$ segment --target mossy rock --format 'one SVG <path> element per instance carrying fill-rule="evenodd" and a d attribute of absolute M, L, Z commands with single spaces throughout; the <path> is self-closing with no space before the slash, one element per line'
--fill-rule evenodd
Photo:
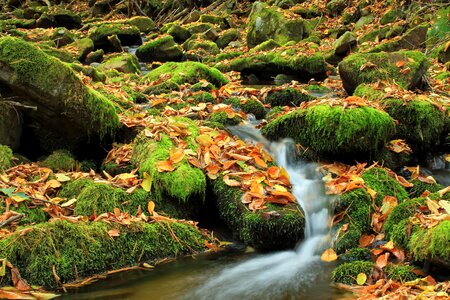
<path fill-rule="evenodd" d="M 383 228 L 386 234 L 394 240 L 398 244 L 403 246 L 407 245 L 405 243 L 406 231 L 400 232 L 398 231 L 402 229 L 406 229 L 402 223 L 405 219 L 407 224 L 409 217 L 413 216 L 419 206 L 425 203 L 425 198 L 415 198 L 403 202 L 398 205 L 392 210 L 384 224 Z M 400 225 L 403 228 L 396 227 Z"/>
<path fill-rule="evenodd" d="M 141 72 L 139 66 L 139 62 L 136 56 L 132 54 L 120 54 L 118 55 L 110 56 L 103 61 L 97 68 L 101 71 L 105 71 L 113 69 L 123 73 L 131 73 L 138 74 Z"/>
<path fill-rule="evenodd" d="M 447 8 L 442 8 L 434 12 L 434 16 L 432 22 L 433 25 L 427 33 L 427 40 L 426 44 L 428 49 L 431 49 L 437 45 L 441 41 L 445 40 L 449 38 L 450 26 L 448 20 L 448 16 L 450 12 L 450 7 L 445 7 Z"/>
<path fill-rule="evenodd" d="M 383 91 L 375 89 L 371 85 L 367 84 L 361 84 L 356 87 L 356 88 L 353 93 L 354 96 L 358 96 L 359 97 L 364 98 L 370 101 L 378 101 L 383 99 L 385 94 Z"/>
<path fill-rule="evenodd" d="M 343 110 L 341 106 L 330 107 L 329 105 L 317 105 L 302 109 L 298 109 L 282 116 L 270 122 L 262 128 L 262 133 L 270 139 L 275 140 L 285 137 L 289 137 L 306 147 L 310 147 L 315 152 L 326 155 L 339 156 L 353 155 L 360 156 L 365 156 L 369 154 L 378 152 L 380 148 L 384 146 L 394 132 L 394 123 L 390 116 L 384 112 L 368 107 L 363 107 L 347 109 Z"/>
<path fill-rule="evenodd" d="M 56 172 L 57 171 L 71 171 L 75 168 L 76 164 L 76 161 L 74 157 L 69 151 L 63 150 L 56 150 L 40 163 L 41 166 L 47 167 L 51 169 Z"/>
<path fill-rule="evenodd" d="M 199 22 L 204 23 L 209 23 L 217 25 L 221 26 L 219 27 L 223 29 L 224 29 L 228 27 L 228 23 L 225 17 L 213 15 L 201 15 L 199 19 Z"/>
<path fill-rule="evenodd" d="M 267 209 L 251 212 L 241 201 L 243 193 L 239 188 L 229 187 L 224 183 L 222 177 L 211 182 L 213 191 L 215 196 L 220 217 L 224 221 L 235 236 L 245 243 L 251 245 L 256 249 L 262 251 L 271 251 L 294 248 L 298 241 L 302 240 L 304 236 L 304 228 L 305 224 L 304 215 L 300 207 L 296 204 L 290 204 L 287 206 L 282 206 L 269 204 Z M 266 213 L 270 213 L 268 218 Z"/>
<path fill-rule="evenodd" d="M 421 195 L 426 191 L 430 191 L 428 192 L 434 193 L 445 188 L 445 187 L 438 183 L 427 183 L 423 182 L 418 179 L 415 179 L 410 181 L 413 185 L 413 187 L 409 188 L 408 191 L 410 198 L 414 198 L 421 197 Z"/>
<path fill-rule="evenodd" d="M 80 178 L 75 180 L 64 183 L 63 184 L 61 188 L 58 192 L 58 197 L 66 198 L 68 199 L 77 198 L 78 196 L 84 188 L 94 185 L 94 181 L 92 179 L 88 178 Z"/>
<path fill-rule="evenodd" d="M 209 23 L 193 22 L 195 23 L 191 23 L 184 26 L 190 33 L 191 35 L 198 34 L 202 34 L 208 31 L 215 30 L 215 28 L 219 28 L 213 24 Z"/>
<path fill-rule="evenodd" d="M 342 79 L 344 87 L 350 95 L 360 83 L 374 83 L 380 80 L 390 81 L 394 81 L 401 87 L 407 89 L 413 89 L 419 86 L 422 82 L 422 77 L 427 71 L 429 64 L 428 60 L 423 53 L 415 51 L 401 51 L 389 53 L 384 52 L 376 53 L 360 53 L 351 55 L 345 58 L 339 65 L 339 73 Z M 399 61 L 405 62 L 403 68 L 396 67 L 396 63 Z M 404 68 L 410 68 L 409 72 L 405 74 L 401 73 Z"/>
<path fill-rule="evenodd" d="M 395 40 L 380 44 L 373 48 L 370 52 L 378 52 L 383 51 L 390 52 L 402 50 L 419 50 L 424 49 L 427 37 L 427 32 L 429 27 L 428 23 L 424 25 L 420 25 L 413 28 L 404 33 L 400 38 Z"/>
<path fill-rule="evenodd" d="M 18 203 L 17 206 L 11 205 L 8 210 L 24 215 L 16 222 L 20 226 L 31 225 L 46 222 L 48 219 L 48 215 L 41 209 L 46 206 L 36 206 L 31 204 L 27 201 L 23 201 L 25 202 Z M 5 207 L 3 207 L 4 202 L 3 204 L 0 200 L 0 214 L 5 213 Z"/>
<path fill-rule="evenodd" d="M 128 46 L 138 45 L 142 44 L 139 28 L 133 25 L 124 24 L 120 23 L 105 23 L 91 29 L 89 36 L 93 41 L 96 49 L 101 48 L 108 52 L 111 50 L 110 46 L 110 42 L 108 41 L 108 37 L 115 36 L 120 40 L 121 45 Z"/>
<path fill-rule="evenodd" d="M 180 46 L 176 43 L 171 35 L 163 35 L 147 42 L 142 45 L 138 48 L 136 52 L 136 56 L 142 61 L 146 62 L 159 61 L 163 62 L 170 61 L 180 61 L 183 56 L 183 52 Z"/>
<path fill-rule="evenodd" d="M 353 248 L 343 254 L 341 254 L 338 258 L 344 262 L 363 261 L 370 261 L 372 256 L 370 249 L 366 248 Z"/>
<path fill-rule="evenodd" d="M 11 161 L 12 157 L 13 159 L 13 154 L 12 150 L 8 146 L 2 145 L 0 145 L 0 171 L 2 171 L 8 169 L 12 166 Z"/>
<path fill-rule="evenodd" d="M 69 30 L 63 27 L 59 27 L 61 28 L 56 28 L 52 35 L 50 37 L 58 48 L 61 47 L 65 46 L 72 43 L 76 40 L 76 36 Z"/>
<path fill-rule="evenodd" d="M 144 172 L 151 176 L 153 184 L 152 191 L 155 197 L 163 199 L 166 196 L 176 200 L 180 203 L 192 202 L 194 203 L 203 201 L 206 193 L 206 177 L 201 170 L 191 165 L 185 158 L 175 166 L 175 170 L 168 172 L 157 172 L 157 162 L 168 159 L 170 150 L 175 147 L 174 143 L 168 136 L 163 134 L 160 141 L 146 137 L 143 132 L 136 137 L 133 149 L 132 163 L 139 168 L 139 173 L 142 177 Z M 192 151 L 196 151 L 198 146 L 195 140 L 199 133 L 198 125 L 192 120 L 185 118 L 170 119 L 177 124 L 182 124 L 179 126 L 185 126 L 191 134 L 185 139 Z"/>
<path fill-rule="evenodd" d="M 191 91 L 196 92 L 200 91 L 211 92 L 211 91 L 216 89 L 216 87 L 212 84 L 206 81 L 200 81 L 197 83 L 192 85 L 190 88 Z"/>
<path fill-rule="evenodd" d="M 179 91 L 180 89 L 180 85 L 174 82 L 170 81 L 167 81 L 153 86 L 149 86 L 144 90 L 144 94 L 152 95 L 156 95 L 169 93 L 173 91 Z"/>
<path fill-rule="evenodd" d="M 251 48 L 269 39 L 272 39 L 281 44 L 284 44 L 290 41 L 295 41 L 297 42 L 307 37 L 308 33 L 307 27 L 302 18 L 293 19 L 289 19 L 284 16 L 283 13 L 278 11 L 276 7 L 270 7 L 266 4 L 261 2 L 255 2 L 253 5 L 252 10 L 249 16 L 247 27 L 247 44 L 249 48 Z"/>
<path fill-rule="evenodd" d="M 270 39 L 268 40 L 263 42 L 259 44 L 252 49 L 250 51 L 253 53 L 255 53 L 259 51 L 269 51 L 277 48 L 282 46 L 279 43 L 272 39 Z"/>
<path fill-rule="evenodd" d="M 28 228 L 32 229 L 12 234 L 0 240 L 0 257 L 5 258 L 20 270 L 21 276 L 31 284 L 51 288 L 55 288 L 62 284 L 78 280 L 111 270 L 129 266 L 134 266 L 142 262 L 153 262 L 161 259 L 195 253 L 204 250 L 204 238 L 198 229 L 188 224 L 172 222 L 168 223 L 162 221 L 149 224 L 142 222 L 134 222 L 128 226 L 121 226 L 117 224 L 109 224 L 105 222 L 82 222 L 72 223 L 65 221 L 45 222 Z M 9 273 L 0 285 L 12 285 Z M 119 232 L 119 237 L 110 237 L 108 232 L 113 229 Z M 60 278 L 60 284 L 55 280 L 55 273 Z"/>
<path fill-rule="evenodd" d="M 225 111 L 220 111 L 218 112 L 214 112 L 210 114 L 207 120 L 210 122 L 217 123 L 221 124 L 225 126 L 234 126 L 239 124 L 242 120 L 241 116 L 235 115 L 230 118 Z"/>
<path fill-rule="evenodd" d="M 401 10 L 393 9 L 388 9 L 383 15 L 380 20 L 380 24 L 383 25 L 384 25 L 395 22 L 397 18 L 401 17 L 403 12 Z"/>
<path fill-rule="evenodd" d="M 79 61 L 83 61 L 89 53 L 93 51 L 94 49 L 94 44 L 92 40 L 88 38 L 81 38 L 83 39 L 78 39 L 74 41 L 74 42 L 67 45 L 64 49 L 65 49 L 70 52 L 73 56 L 73 57 Z"/>
<path fill-rule="evenodd" d="M 211 68 L 199 62 L 183 62 L 179 63 L 173 62 L 169 62 L 151 71 L 142 78 L 140 82 L 149 82 L 158 80 L 163 74 L 170 76 L 168 80 L 172 83 L 179 85 L 186 83 L 194 84 L 203 79 L 213 84 L 217 87 L 220 87 L 228 82 L 228 79 L 218 70 L 214 68 Z"/>
<path fill-rule="evenodd" d="M 68 29 L 76 29 L 81 28 L 82 24 L 82 20 L 80 16 L 69 10 L 63 9 L 57 6 L 53 6 L 46 12 L 42 14 L 36 22 L 36 26 L 44 28 L 59 27 L 64 27 Z"/>
<path fill-rule="evenodd" d="M 447 220 L 440 223 L 436 226 L 432 228 L 416 230 L 412 235 L 408 243 L 408 248 L 415 260 L 420 261 L 430 261 L 438 266 L 450 269 L 450 221 Z"/>
<path fill-rule="evenodd" d="M 253 74 L 263 79 L 270 79 L 279 74 L 295 75 L 300 80 L 309 80 L 312 78 L 319 80 L 326 77 L 326 68 L 325 59 L 322 53 L 318 52 L 311 55 L 307 55 L 301 50 L 307 46 L 305 43 L 300 45 L 291 46 L 275 51 L 271 51 L 254 53 L 250 52 L 248 54 L 242 55 L 224 64 L 217 64 L 216 67 L 222 71 L 237 71 L 243 74 Z"/>
<path fill-rule="evenodd" d="M 211 103 L 215 104 L 216 103 L 216 99 L 211 93 L 207 92 L 197 92 L 187 97 L 184 100 L 195 105 L 201 103 Z"/>
<path fill-rule="evenodd" d="M 187 51 L 202 50 L 208 54 L 211 55 L 216 55 L 220 53 L 220 50 L 216 43 L 212 41 L 207 40 L 191 39 L 193 40 L 188 40 L 183 44 L 183 48 Z"/>
<path fill-rule="evenodd" d="M 357 38 L 355 34 L 349 31 L 347 31 L 336 40 L 333 45 L 335 54 L 343 56 L 356 47 L 357 42 Z"/>
<path fill-rule="evenodd" d="M 372 189 L 377 193 L 375 198 L 375 202 L 377 206 L 381 207 L 383 199 L 387 196 L 392 196 L 396 197 L 399 203 L 400 203 L 409 198 L 407 193 L 405 189 L 398 181 L 391 177 L 385 169 L 381 168 L 372 168 L 365 171 L 361 176 L 366 186 Z"/>
<path fill-rule="evenodd" d="M 75 62 L 68 65 L 77 73 L 81 72 L 82 74 L 91 78 L 93 82 L 106 82 L 107 77 L 105 73 L 101 71 L 94 67 L 81 64 L 82 63 Z"/>
<path fill-rule="evenodd" d="M 0 41 L 0 59 L 2 63 L 0 69 L 0 79 L 13 90 L 18 93 L 26 96 L 27 104 L 32 104 L 38 107 L 38 111 L 31 111 L 26 114 L 40 127 L 35 133 L 40 140 L 41 146 L 50 151 L 62 148 L 72 149 L 81 144 L 85 145 L 88 140 L 93 141 L 111 137 L 121 125 L 113 104 L 107 99 L 92 89 L 85 86 L 81 80 L 70 67 L 58 60 L 47 55 L 31 44 L 17 38 L 3 37 Z"/>
<path fill-rule="evenodd" d="M 390 116 L 398 121 L 396 133 L 396 138 L 403 139 L 411 146 L 414 153 L 425 153 L 439 145 L 441 136 L 444 129 L 446 114 L 440 110 L 430 102 L 422 100 L 416 100 L 405 102 L 399 99 L 388 99 L 383 101 L 386 111 Z"/>
<path fill-rule="evenodd" d="M 270 107 L 279 106 L 291 106 L 298 107 L 303 102 L 314 100 L 316 98 L 306 93 L 304 93 L 294 88 L 286 88 L 282 90 L 276 90 L 269 93 L 264 101 L 272 106 Z"/>
<path fill-rule="evenodd" d="M 363 189 L 356 189 L 345 193 L 336 200 L 334 210 L 337 214 L 345 210 L 346 212 L 344 219 L 337 224 L 334 225 L 333 230 L 339 232 L 339 236 L 336 237 L 333 247 L 337 253 L 344 253 L 349 250 L 358 247 L 361 235 L 370 231 L 371 217 L 373 210 L 372 200 L 369 194 Z M 339 230 L 344 224 L 349 224 L 347 230 L 343 232 Z"/>
<path fill-rule="evenodd" d="M 184 42 L 190 38 L 192 34 L 185 28 L 175 23 L 168 23 L 170 24 L 165 24 L 161 29 L 161 33 L 166 33 L 174 38 L 175 42 L 179 43 L 183 43 Z"/>
<path fill-rule="evenodd" d="M 101 169 L 106 172 L 112 176 L 115 176 L 119 174 L 126 173 L 130 173 L 132 170 L 132 166 L 130 165 L 117 165 L 114 161 L 110 161 L 110 162 L 102 164 Z"/>
<path fill-rule="evenodd" d="M 256 119 L 260 119 L 264 118 L 265 114 L 265 108 L 263 104 L 259 101 L 253 99 L 249 99 L 243 98 L 245 99 L 235 98 L 229 98 L 225 100 L 224 99 L 223 103 L 230 104 L 234 107 L 238 108 L 243 112 L 247 114 L 252 114 L 254 115 Z"/>
<path fill-rule="evenodd" d="M 156 26 L 154 21 L 150 18 L 146 16 L 136 16 L 127 20 L 126 23 L 127 24 L 135 26 L 142 32 L 147 34 L 153 30 L 154 30 Z"/>
<path fill-rule="evenodd" d="M 226 47 L 232 42 L 240 39 L 241 38 L 241 34 L 239 30 L 235 29 L 231 28 L 233 29 L 229 29 L 222 32 L 220 34 L 216 41 L 215 41 L 218 47 L 222 49 Z"/>
<path fill-rule="evenodd" d="M 338 283 L 349 284 L 347 285 L 357 284 L 356 279 L 359 273 L 364 273 L 368 278 L 371 273 L 372 269 L 375 265 L 373 262 L 367 261 L 355 261 L 353 262 L 345 263 L 338 266 L 332 273 L 331 277 L 333 282 Z"/>

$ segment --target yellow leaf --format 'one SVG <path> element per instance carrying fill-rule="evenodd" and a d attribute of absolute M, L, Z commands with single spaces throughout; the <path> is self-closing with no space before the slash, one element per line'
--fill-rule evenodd
<path fill-rule="evenodd" d="M 329 248 L 323 252 L 321 256 L 321 260 L 327 262 L 331 262 L 337 260 L 338 257 L 335 251 L 331 248 Z"/>
<path fill-rule="evenodd" d="M 72 179 L 68 176 L 64 174 L 60 173 L 59 174 L 55 174 L 56 179 L 60 182 L 66 182 L 71 180 Z"/>
<path fill-rule="evenodd" d="M 148 192 L 150 192 L 152 187 L 152 177 L 148 174 L 145 172 L 143 172 L 143 175 L 144 179 L 142 181 L 141 185 L 144 190 Z"/>
<path fill-rule="evenodd" d="M 439 208 L 440 208 L 438 204 L 436 204 L 438 203 L 432 200 L 427 198 L 426 201 L 426 203 L 428 207 L 433 214 L 439 214 Z"/>
<path fill-rule="evenodd" d="M 22 196 L 15 194 L 17 195 L 14 195 L 10 198 L 13 200 L 18 203 L 21 202 L 22 202 L 28 199 L 29 198 L 24 197 L 20 197 Z"/>
<path fill-rule="evenodd" d="M 147 207 L 150 214 L 151 215 L 153 215 L 154 214 L 155 204 L 153 201 L 150 201 L 149 200 L 148 205 Z"/>
<path fill-rule="evenodd" d="M 367 280 L 367 275 L 364 273 L 359 273 L 357 276 L 356 281 L 358 285 L 363 285 Z"/>
<path fill-rule="evenodd" d="M 143 266 L 145 268 L 151 269 L 149 268 L 154 268 L 154 267 L 147 263 L 143 263 L 142 267 Z"/>
<path fill-rule="evenodd" d="M 274 186 L 274 189 L 281 192 L 287 192 L 287 189 L 283 186 L 277 184 L 277 185 Z"/>
<path fill-rule="evenodd" d="M 0 259 L 1 264 L 0 267 L 0 277 L 4 277 L 6 273 L 6 259 Z"/>
<path fill-rule="evenodd" d="M 444 208 L 448 215 L 449 214 L 450 216 L 450 202 L 445 200 L 441 200 L 440 199 L 439 204 L 442 208 Z"/>
<path fill-rule="evenodd" d="M 68 201 L 62 204 L 61 207 L 66 207 L 70 206 L 76 202 L 77 200 L 78 199 L 75 198 L 71 199 Z"/>
<path fill-rule="evenodd" d="M 55 188 L 59 188 L 61 185 L 61 184 L 58 180 L 52 179 L 53 180 L 49 180 L 46 184 L 47 187 Z"/>

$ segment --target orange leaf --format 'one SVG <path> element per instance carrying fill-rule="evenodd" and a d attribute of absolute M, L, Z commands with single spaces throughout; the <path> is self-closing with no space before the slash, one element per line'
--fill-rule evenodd
<path fill-rule="evenodd" d="M 394 249 L 394 245 L 392 240 L 389 241 L 389 242 L 381 246 L 380 248 L 385 250 L 389 251 Z"/>
<path fill-rule="evenodd" d="M 108 235 L 111 237 L 117 237 L 121 234 L 120 233 L 117 229 L 112 229 L 108 231 Z"/>
<path fill-rule="evenodd" d="M 275 179 L 277 179 L 279 177 L 280 173 L 280 169 L 276 166 L 274 166 L 270 167 L 267 171 L 267 172 L 270 178 Z"/>
<path fill-rule="evenodd" d="M 338 257 L 335 251 L 331 248 L 329 248 L 323 252 L 321 256 L 321 260 L 327 262 L 331 262 L 337 260 Z"/>
<path fill-rule="evenodd" d="M 178 163 L 183 159 L 185 154 L 184 155 L 184 150 L 179 148 L 174 148 L 170 150 L 169 154 L 169 158 L 172 162 L 174 164 Z"/>
<path fill-rule="evenodd" d="M 265 169 L 266 167 L 267 169 L 267 165 L 264 160 L 259 157 L 260 156 L 255 156 L 254 159 L 255 162 L 257 166 L 258 166 Z"/>
<path fill-rule="evenodd" d="M 155 204 L 153 201 L 149 201 L 147 206 L 148 212 L 151 214 L 149 215 L 153 215 L 154 214 Z"/>
<path fill-rule="evenodd" d="M 198 168 L 201 168 L 201 163 L 195 158 L 191 156 L 187 156 L 189 157 L 187 159 L 189 163 Z"/>
<path fill-rule="evenodd" d="M 290 202 L 289 201 L 286 197 L 277 197 L 270 195 L 271 196 L 267 196 L 265 199 L 267 202 L 279 204 L 286 205 Z"/>
<path fill-rule="evenodd" d="M 228 175 L 226 175 L 223 177 L 223 181 L 229 186 L 236 187 L 241 186 L 241 183 L 240 182 L 236 180 L 230 179 Z"/>
<path fill-rule="evenodd" d="M 396 66 L 399 68 L 403 67 L 405 63 L 404 61 L 400 60 L 401 61 L 397 61 Z"/>
<path fill-rule="evenodd" d="M 251 186 L 250 192 L 256 194 L 260 195 L 264 195 L 264 188 L 262 184 L 257 182 L 258 181 L 252 181 Z"/>
<path fill-rule="evenodd" d="M 233 166 L 235 163 L 236 165 L 237 160 L 229 160 L 231 161 L 227 161 L 223 163 L 223 167 L 222 168 L 223 170 L 227 170 Z"/>
<path fill-rule="evenodd" d="M 365 248 L 370 245 L 371 245 L 375 237 L 376 236 L 372 234 L 370 235 L 367 235 L 365 234 L 361 236 L 359 240 L 359 247 L 361 248 Z"/>
<path fill-rule="evenodd" d="M 169 172 L 174 170 L 174 167 L 171 160 L 166 160 L 164 161 L 158 161 L 157 164 L 157 168 L 158 172 L 162 172 L 169 171 Z"/>
<path fill-rule="evenodd" d="M 390 255 L 391 254 L 387 252 L 382 255 L 379 256 L 376 261 L 376 266 L 382 269 L 383 268 L 388 264 L 388 260 Z"/>
<path fill-rule="evenodd" d="M 270 193 L 275 196 L 280 196 L 285 197 L 290 201 L 288 202 L 296 203 L 296 199 L 295 198 L 290 192 L 286 191 L 281 191 L 273 190 L 275 191 L 271 191 Z"/>
<path fill-rule="evenodd" d="M 249 156 L 240 155 L 235 153 L 230 153 L 229 156 L 237 160 L 243 161 L 247 161 L 253 158 Z"/>

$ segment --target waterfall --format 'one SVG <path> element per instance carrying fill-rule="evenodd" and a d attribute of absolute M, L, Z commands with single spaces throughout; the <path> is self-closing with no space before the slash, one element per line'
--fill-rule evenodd
<path fill-rule="evenodd" d="M 312 163 L 300 162 L 295 160 L 295 145 L 290 139 L 272 143 L 263 138 L 257 129 L 247 125 L 231 128 L 232 132 L 243 139 L 262 143 L 275 159 L 278 165 L 284 167 L 289 174 L 292 186 L 292 192 L 305 213 L 305 240 L 299 244 L 295 250 L 283 251 L 271 254 L 262 255 L 231 267 L 224 270 L 215 277 L 210 279 L 190 295 L 186 295 L 185 299 L 295 299 L 300 299 L 302 290 L 306 287 L 314 284 L 318 276 L 322 275 L 324 267 L 320 259 L 321 252 L 327 247 L 329 230 L 329 199 L 324 192 L 324 186 L 320 176 L 316 171 L 317 165 Z"/>

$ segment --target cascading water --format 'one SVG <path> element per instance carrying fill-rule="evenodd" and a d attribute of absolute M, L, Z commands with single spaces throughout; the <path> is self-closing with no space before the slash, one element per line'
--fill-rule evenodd
<path fill-rule="evenodd" d="M 292 141 L 286 140 L 276 143 L 271 143 L 264 139 L 256 129 L 250 126 L 241 126 L 232 129 L 233 133 L 244 139 L 260 142 L 269 150 L 279 166 L 283 166 L 289 174 L 292 186 L 292 192 L 305 213 L 305 240 L 294 250 L 259 256 L 245 262 L 224 270 L 216 277 L 209 280 L 190 295 L 186 295 L 185 299 L 292 299 L 311 298 L 301 292 L 308 286 L 317 284 L 316 279 L 323 275 L 324 266 L 320 259 L 321 251 L 328 245 L 329 223 L 329 213 L 328 208 L 330 199 L 325 195 L 322 181 L 316 171 L 316 164 L 295 161 L 294 145 Z M 325 285 L 319 288 L 325 289 L 329 287 Z"/>

